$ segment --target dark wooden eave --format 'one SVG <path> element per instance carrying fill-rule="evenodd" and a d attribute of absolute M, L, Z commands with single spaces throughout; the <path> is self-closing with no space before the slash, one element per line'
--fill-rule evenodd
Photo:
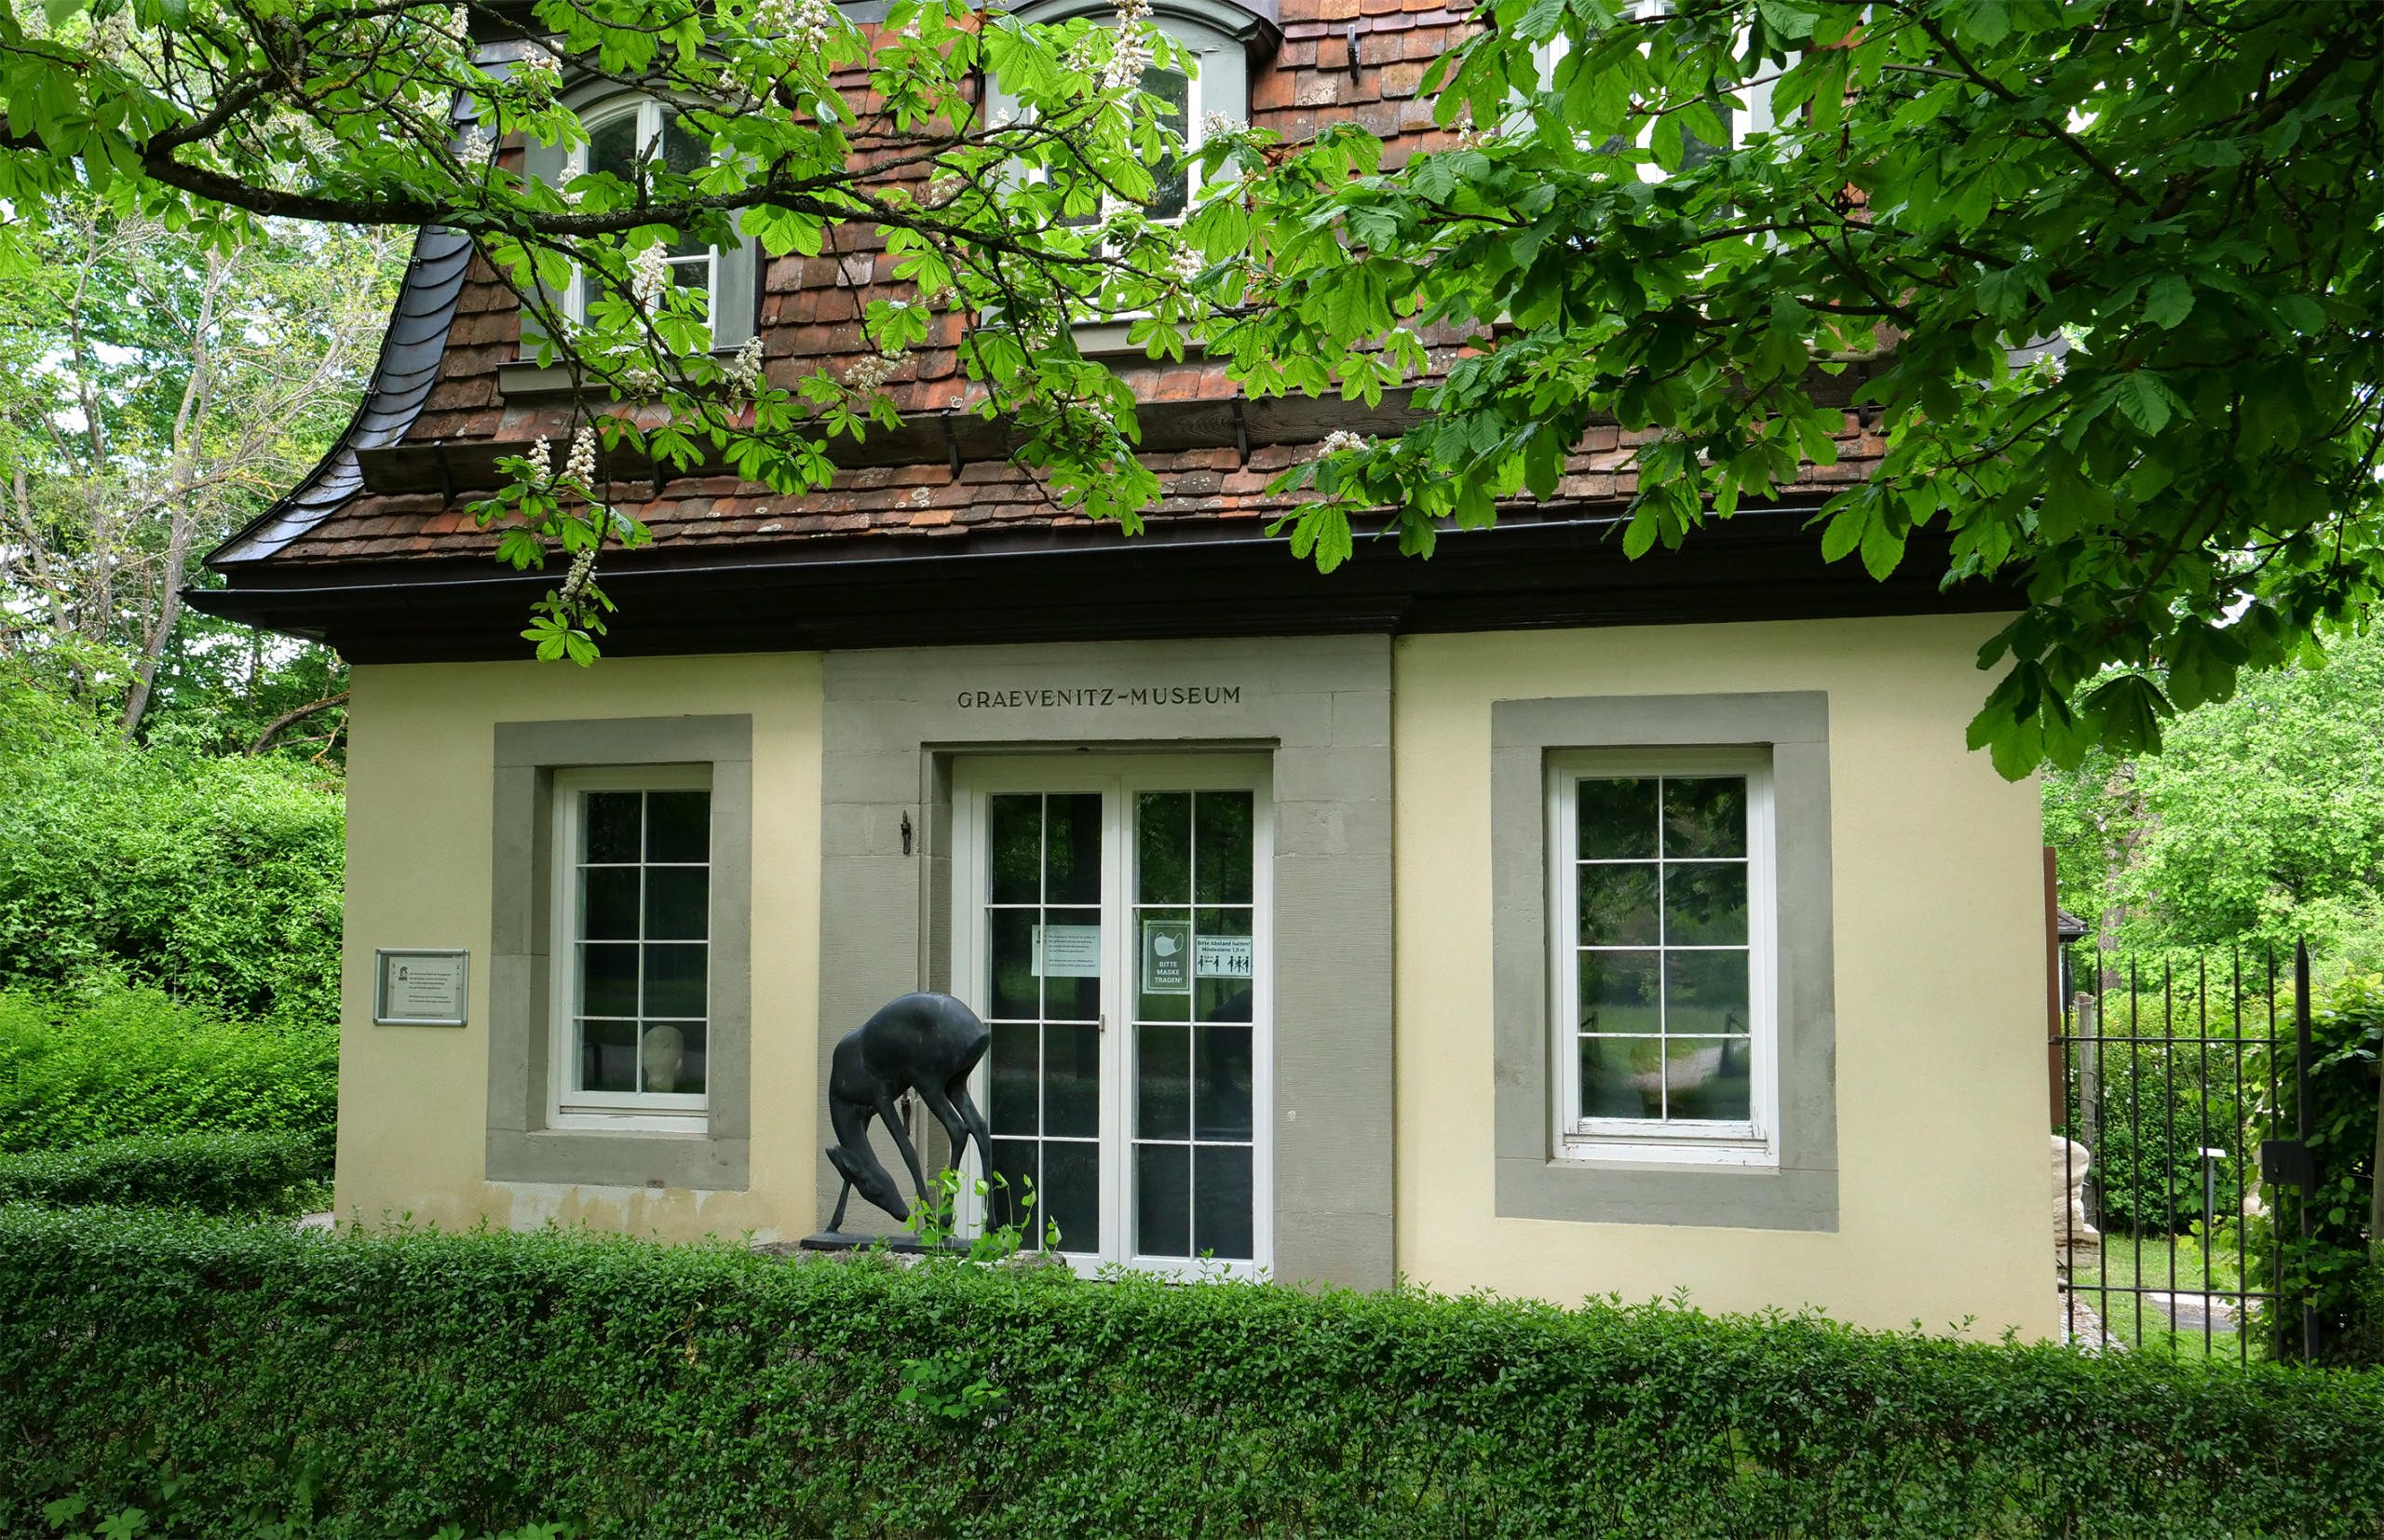
<path fill-rule="evenodd" d="M 603 648 L 616 656 L 914 645 L 1363 632 L 1411 633 L 2002 611 L 2023 606 L 2014 591 L 1983 583 L 1942 592 L 1943 542 L 1916 538 L 1900 573 L 1879 584 L 1854 562 L 1823 563 L 1808 507 L 1746 511 L 1694 533 L 1682 549 L 1626 560 L 1616 514 L 1510 518 L 1495 530 L 1445 534 L 1429 561 L 1401 557 L 1392 542 L 1361 539 L 1355 560 L 1324 575 L 1250 523 L 1171 528 L 1136 537 L 1082 525 L 989 538 L 811 540 L 790 548 L 614 556 L 601 579 L 620 607 Z M 517 659 L 530 655 L 520 631 L 560 572 L 519 574 L 479 559 L 311 568 L 256 566 L 232 574 L 233 587 L 191 590 L 189 602 L 212 615 L 330 643 L 354 663 Z"/>

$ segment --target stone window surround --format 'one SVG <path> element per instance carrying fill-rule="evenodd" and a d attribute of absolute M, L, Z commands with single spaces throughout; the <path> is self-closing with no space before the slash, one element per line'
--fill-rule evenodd
<path fill-rule="evenodd" d="M 486 1179 L 494 1182 L 742 1191 L 750 1184 L 752 719 L 737 715 L 505 723 L 495 724 Z M 549 1126 L 553 779 L 560 768 L 709 763 L 712 778 L 712 940 L 707 1121 L 703 1133 L 556 1128 Z"/>
<path fill-rule="evenodd" d="M 1496 1211 L 1500 1217 L 1834 1232 L 1838 1223 L 1834 1072 L 1835 1021 L 1827 696 L 1821 692 L 1497 700 L 1492 709 Z M 1656 749 L 1692 746 L 1766 746 L 1772 751 L 1777 881 L 1779 1165 L 1653 1165 L 1559 1156 L 1551 1056 L 1546 776 L 1551 752 L 1580 749 Z"/>

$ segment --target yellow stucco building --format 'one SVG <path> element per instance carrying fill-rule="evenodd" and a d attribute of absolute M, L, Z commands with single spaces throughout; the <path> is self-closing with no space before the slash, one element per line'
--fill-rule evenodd
<path fill-rule="evenodd" d="M 596 668 L 531 662 L 520 631 L 555 574 L 506 570 L 468 509 L 536 441 L 570 442 L 593 409 L 567 370 L 523 356 L 519 299 L 463 236 L 424 234 L 364 409 L 321 467 L 213 556 L 202 609 L 336 645 L 354 667 L 338 1196 L 343 1213 L 454 1225 L 582 1223 L 644 1235 L 800 1240 L 837 1210 L 827 1076 L 837 1040 L 911 991 L 955 995 L 989 1026 L 968 1085 L 999 1189 L 969 1223 L 1026 1220 L 1078 1264 L 1542 1296 L 1673 1294 L 1716 1309 L 1819 1306 L 1857 1323 L 2051 1331 L 2056 1305 L 2044 1209 L 2046 916 L 2035 788 L 2002 782 L 1962 738 L 1986 682 L 1972 660 L 2020 600 L 1976 584 L 1941 591 L 1931 531 L 1890 582 L 1820 559 L 1813 511 L 1884 452 L 1855 396 L 1864 365 L 1810 382 L 1843 414 L 1835 464 L 1634 562 L 1619 553 L 1638 440 L 1610 423 L 1590 426 L 1549 499 L 1502 507 L 1497 528 L 1446 533 L 1428 561 L 1369 540 L 1330 576 L 1294 560 L 1268 527 L 1291 506 L 1269 484 L 1338 431 L 1393 435 L 1416 419 L 1409 403 L 1247 398 L 1207 359 L 1148 360 L 1115 325 L 1076 338 L 1137 392 L 1144 456 L 1162 492 L 1137 537 L 1057 508 L 956 364 L 949 315 L 879 387 L 900 422 L 837 444 L 834 485 L 792 499 L 714 464 L 693 473 L 611 454 L 603 494 L 655 534 L 598 569 L 619 609 Z M 876 357 L 852 321 L 870 296 L 901 292 L 863 251 L 768 259 L 752 242 L 684 257 L 725 351 L 755 339 L 774 383 Z M 1315 69 L 1266 3 L 1155 0 L 1155 20 L 1199 56 L 1204 112 L 1267 125 Z M 661 109 L 595 77 L 566 81 L 562 100 L 627 144 Z M 527 176 L 566 175 L 563 151 L 510 140 L 501 154 Z M 951 1154 L 937 1124 L 907 1101 L 896 1116 L 931 1162 Z M 1436 126 L 1399 121 L 1393 154 L 1441 142 Z M 847 1228 L 895 1223 L 857 1200 Z"/>

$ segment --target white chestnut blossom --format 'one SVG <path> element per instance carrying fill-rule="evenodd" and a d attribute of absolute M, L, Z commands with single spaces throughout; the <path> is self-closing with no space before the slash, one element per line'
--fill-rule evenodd
<path fill-rule="evenodd" d="M 541 437 L 535 442 L 526 458 L 531 467 L 530 479 L 534 485 L 544 487 L 552 481 L 553 474 L 550 448 L 549 439 Z"/>
<path fill-rule="evenodd" d="M 489 160 L 495 145 L 494 138 L 483 125 L 475 122 L 465 134 L 457 153 L 459 160 L 467 167 L 484 164 Z"/>
<path fill-rule="evenodd" d="M 751 26 L 755 34 L 784 39 L 800 53 L 817 53 L 842 24 L 841 17 L 827 0 L 761 0 L 752 14 Z"/>
<path fill-rule="evenodd" d="M 725 370 L 733 388 L 743 394 L 752 394 L 759 389 L 763 370 L 763 348 L 758 335 L 747 339 Z"/>
<path fill-rule="evenodd" d="M 1367 440 L 1361 435 L 1344 430 L 1337 430 L 1329 434 L 1322 442 L 1321 453 L 1326 455 L 1348 451 L 1363 451 L 1368 448 Z"/>
<path fill-rule="evenodd" d="M 592 426 L 583 425 L 576 433 L 564 474 L 566 479 L 576 483 L 583 489 L 593 486 L 596 473 L 596 435 Z"/>
<path fill-rule="evenodd" d="M 1171 257 L 1172 273 L 1178 283 L 1191 283 L 1205 270 L 1207 264 L 1203 254 L 1196 249 L 1189 247 L 1179 247 Z"/>
<path fill-rule="evenodd" d="M 670 265 L 663 249 L 657 244 L 643 248 L 630 259 L 631 294 L 641 307 L 652 308 L 668 290 L 670 277 Z"/>
<path fill-rule="evenodd" d="M 533 97 L 543 97 L 550 94 L 561 82 L 562 64 L 559 57 L 544 40 L 534 40 L 525 47 L 516 63 L 512 75 Z"/>
<path fill-rule="evenodd" d="M 861 391 L 872 391 L 882 387 L 901 367 L 906 356 L 901 349 L 889 348 L 874 357 L 860 359 L 847 368 L 845 378 L 847 386 Z"/>
<path fill-rule="evenodd" d="M 574 559 L 568 574 L 560 589 L 559 598 L 566 605 L 576 602 L 586 589 L 592 576 L 596 561 L 596 550 L 590 548 L 579 552 Z"/>

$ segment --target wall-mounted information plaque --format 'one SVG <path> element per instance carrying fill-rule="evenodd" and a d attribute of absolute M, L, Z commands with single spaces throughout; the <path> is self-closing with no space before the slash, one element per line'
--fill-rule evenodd
<path fill-rule="evenodd" d="M 468 952 L 461 949 L 380 949 L 375 952 L 374 1023 L 461 1027 L 467 1024 L 468 988 Z"/>

